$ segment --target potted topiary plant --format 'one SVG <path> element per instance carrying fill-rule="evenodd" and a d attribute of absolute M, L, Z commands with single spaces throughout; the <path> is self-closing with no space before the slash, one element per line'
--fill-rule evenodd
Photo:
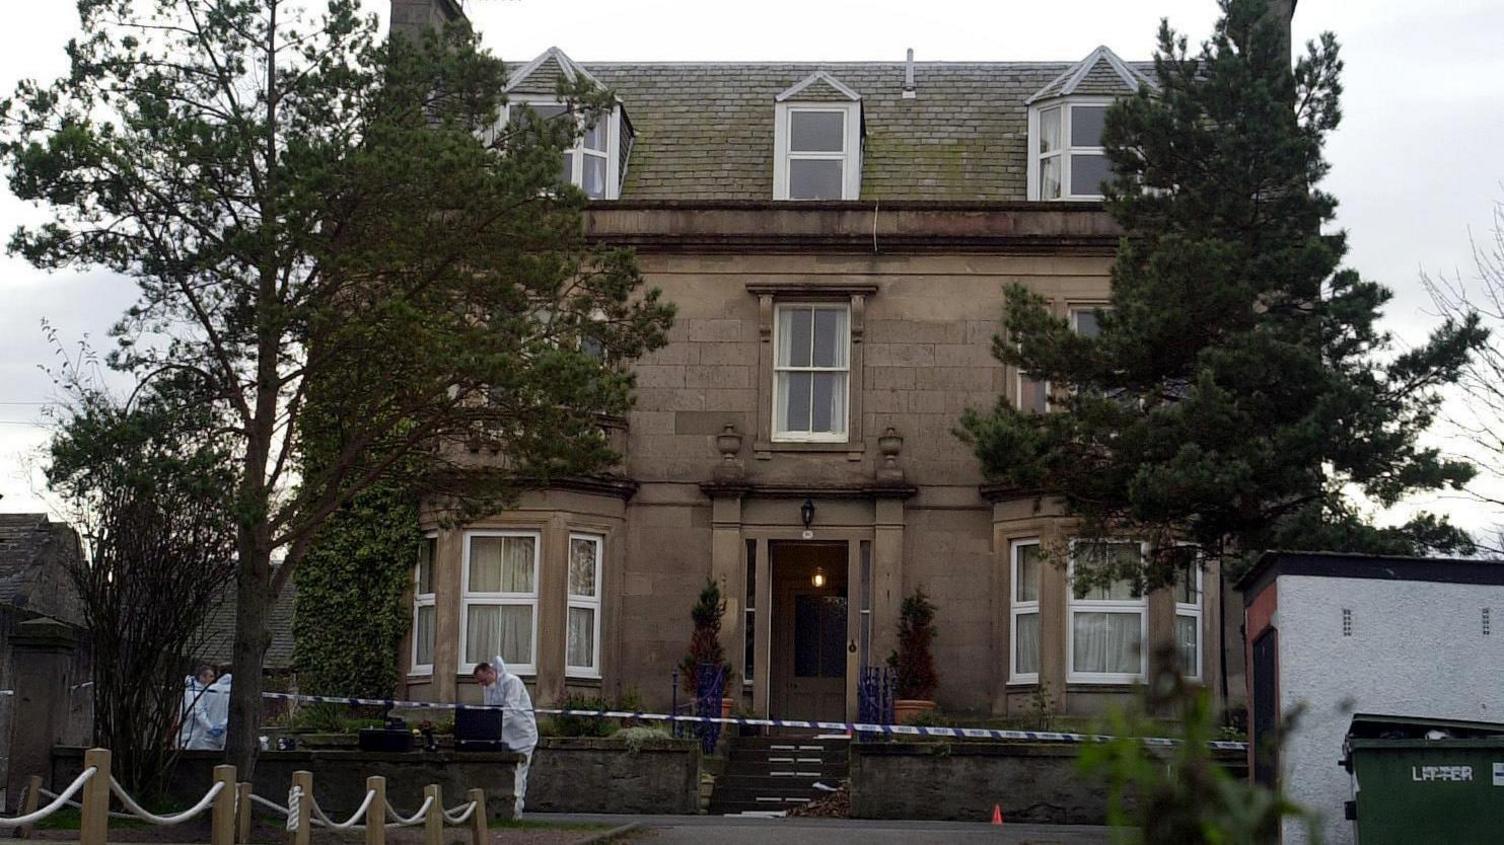
<path fill-rule="evenodd" d="M 909 723 L 921 714 L 935 710 L 934 694 L 939 684 L 932 653 L 932 643 L 936 634 L 934 624 L 935 608 L 921 588 L 902 601 L 898 635 L 898 650 L 889 656 L 888 663 L 895 670 L 896 682 L 895 718 L 900 723 Z"/>
<path fill-rule="evenodd" d="M 723 672 L 722 718 L 728 717 L 735 703 L 735 699 L 725 696 L 732 688 L 733 673 L 722 646 L 719 637 L 725 606 L 719 587 L 713 579 L 708 579 L 691 611 L 694 628 L 688 651 L 680 663 L 681 682 L 686 692 L 692 695 L 698 695 L 698 668 L 705 665 L 722 668 Z"/>

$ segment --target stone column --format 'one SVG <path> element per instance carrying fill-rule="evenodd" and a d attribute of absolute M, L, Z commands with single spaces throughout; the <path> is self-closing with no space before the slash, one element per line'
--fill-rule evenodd
<path fill-rule="evenodd" d="M 569 531 L 564 515 L 554 513 L 543 530 L 539 575 L 537 587 L 539 599 L 536 631 L 537 641 L 534 646 L 536 665 L 534 700 L 540 704 L 557 702 L 565 686 L 567 580 L 569 549 Z"/>
<path fill-rule="evenodd" d="M 879 666 L 897 646 L 897 630 L 900 608 L 905 592 L 903 576 L 905 506 L 903 498 L 886 497 L 877 499 L 875 503 L 874 538 L 872 552 L 873 588 L 871 660 Z"/>
<path fill-rule="evenodd" d="M 435 551 L 435 565 L 436 616 L 432 696 L 433 700 L 451 702 L 456 701 L 458 668 L 462 657 L 459 653 L 460 626 L 462 622 L 462 601 L 461 597 L 464 536 L 463 531 L 454 529 L 439 531 Z"/>
<path fill-rule="evenodd" d="M 743 646 L 743 633 L 745 601 L 744 596 L 746 580 L 744 546 L 741 534 L 741 494 L 737 492 L 726 495 L 715 495 L 712 500 L 712 548 L 711 577 L 720 587 L 725 606 L 722 622 L 721 642 L 728 653 L 729 661 L 735 675 L 725 692 L 726 697 L 740 699 L 741 684 L 745 678 L 745 650 Z"/>
<path fill-rule="evenodd" d="M 71 671 L 77 638 L 73 629 L 61 622 L 43 617 L 20 623 L 11 638 L 13 669 L 13 717 L 11 722 L 10 757 L 7 778 L 7 812 L 14 812 L 24 785 L 31 774 L 43 775 L 45 785 L 51 786 L 51 751 L 61 739 L 68 721 L 70 688 L 76 682 Z"/>

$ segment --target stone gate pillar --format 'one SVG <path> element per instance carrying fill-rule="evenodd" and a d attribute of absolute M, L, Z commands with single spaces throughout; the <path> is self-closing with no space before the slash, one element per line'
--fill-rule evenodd
<path fill-rule="evenodd" d="M 73 656 L 78 642 L 74 630 L 63 622 L 43 617 L 20 623 L 11 639 L 14 689 L 6 795 L 7 812 L 14 812 L 27 779 L 34 774 L 42 775 L 44 784 L 51 786 L 51 752 L 64 735 L 70 712 L 69 691 L 75 680 L 72 676 Z"/>

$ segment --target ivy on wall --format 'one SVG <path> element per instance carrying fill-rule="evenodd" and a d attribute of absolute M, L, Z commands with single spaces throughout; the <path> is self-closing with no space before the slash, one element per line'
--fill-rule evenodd
<path fill-rule="evenodd" d="M 416 499 L 407 488 L 394 484 L 379 484 L 368 489 L 322 527 L 309 552 L 295 573 L 294 662 L 301 688 L 305 693 L 387 698 L 393 694 L 399 680 L 399 646 L 411 623 L 406 597 L 421 540 Z"/>

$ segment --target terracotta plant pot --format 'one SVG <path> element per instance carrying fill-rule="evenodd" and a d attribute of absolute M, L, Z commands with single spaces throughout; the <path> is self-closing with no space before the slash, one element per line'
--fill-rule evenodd
<path fill-rule="evenodd" d="M 736 703 L 735 699 L 729 698 L 723 698 L 721 702 L 721 718 L 729 718 Z"/>
<path fill-rule="evenodd" d="M 934 711 L 937 704 L 931 700 L 897 699 L 894 703 L 895 720 L 900 724 L 909 724 L 916 720 L 921 714 Z"/>

